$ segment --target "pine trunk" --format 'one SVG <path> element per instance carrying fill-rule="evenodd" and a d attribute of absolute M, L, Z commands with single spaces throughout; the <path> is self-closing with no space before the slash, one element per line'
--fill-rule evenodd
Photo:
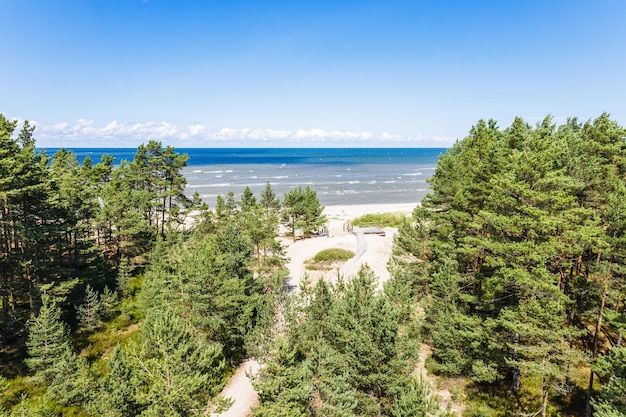
<path fill-rule="evenodd" d="M 547 381 L 545 377 L 543 378 L 542 391 L 542 406 L 541 413 L 542 417 L 546 417 L 547 413 L 547 408 L 548 392 Z"/>
<path fill-rule="evenodd" d="M 594 335 L 592 345 L 592 356 L 591 360 L 592 364 L 594 363 L 598 353 L 598 346 L 599 334 L 601 330 L 602 323 L 608 289 L 608 279 L 605 279 L 604 284 L 603 295 L 602 293 L 601 303 L 594 332 Z M 585 408 L 585 412 L 584 417 L 591 417 L 591 406 L 590 402 L 593 391 L 594 373 L 591 369 L 590 374 L 589 383 L 587 392 Z"/>

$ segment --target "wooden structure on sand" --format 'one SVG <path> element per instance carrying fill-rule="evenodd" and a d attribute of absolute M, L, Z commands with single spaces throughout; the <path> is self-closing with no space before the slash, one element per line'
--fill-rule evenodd
<path fill-rule="evenodd" d="M 343 230 L 351 233 L 358 234 L 356 233 L 369 234 L 375 234 L 381 236 L 385 236 L 386 234 L 385 230 L 377 227 L 371 227 L 363 228 L 357 227 L 355 228 L 352 224 L 348 222 L 343 225 Z"/>

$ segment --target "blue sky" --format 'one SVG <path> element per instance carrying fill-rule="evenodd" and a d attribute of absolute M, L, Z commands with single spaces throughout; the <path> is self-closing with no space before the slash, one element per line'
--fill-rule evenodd
<path fill-rule="evenodd" d="M 36 121 L 39 146 L 135 146 L 152 138 L 178 147 L 283 146 L 448 146 L 465 135 L 477 120 L 493 118 L 504 128 L 518 115 L 533 124 L 550 113 L 558 124 L 571 115 L 587 121 L 606 111 L 623 126 L 626 122 L 626 2 L 621 0 L 413 1 L 284 1 L 0 0 L 3 63 L 0 67 L 0 111 L 8 117 Z"/>

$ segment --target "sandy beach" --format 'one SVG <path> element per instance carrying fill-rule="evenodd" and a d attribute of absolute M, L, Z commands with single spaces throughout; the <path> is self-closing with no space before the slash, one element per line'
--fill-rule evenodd
<path fill-rule="evenodd" d="M 409 215 L 419 203 L 386 204 L 348 205 L 327 206 L 324 210 L 327 220 L 328 236 L 310 238 L 294 242 L 291 238 L 282 238 L 283 244 L 286 248 L 286 254 L 289 260 L 288 267 L 290 274 L 289 286 L 297 288 L 305 273 L 313 283 L 321 278 L 332 281 L 336 278 L 340 266 L 329 271 L 306 271 L 304 262 L 319 252 L 325 249 L 336 248 L 346 249 L 357 253 L 357 237 L 346 230 L 346 225 L 353 220 L 365 214 L 394 213 Z M 340 271 L 345 278 L 356 274 L 363 264 L 367 264 L 379 279 L 379 288 L 389 277 L 387 264 L 391 253 L 393 242 L 397 229 L 393 228 L 385 228 L 385 236 L 370 234 L 364 236 L 365 250 L 360 257 L 349 264 L 347 269 Z"/>

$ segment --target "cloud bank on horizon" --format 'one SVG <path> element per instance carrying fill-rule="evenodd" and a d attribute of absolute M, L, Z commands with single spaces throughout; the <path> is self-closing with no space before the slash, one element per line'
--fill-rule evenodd
<path fill-rule="evenodd" d="M 228 128 L 213 128 L 198 124 L 183 127 L 165 122 L 145 122 L 139 123 L 113 121 L 103 126 L 97 126 L 93 120 L 80 119 L 72 123 L 66 122 L 49 125 L 42 124 L 35 121 L 29 122 L 36 127 L 35 136 L 38 147 L 133 147 L 151 140 L 159 141 L 166 145 L 178 147 L 450 147 L 457 138 L 438 136 L 403 136 L 387 132 L 375 133 L 366 131 L 358 132 L 337 130 L 311 129 L 282 130 L 276 129 Z M 21 125 L 23 119 L 17 118 Z"/>

